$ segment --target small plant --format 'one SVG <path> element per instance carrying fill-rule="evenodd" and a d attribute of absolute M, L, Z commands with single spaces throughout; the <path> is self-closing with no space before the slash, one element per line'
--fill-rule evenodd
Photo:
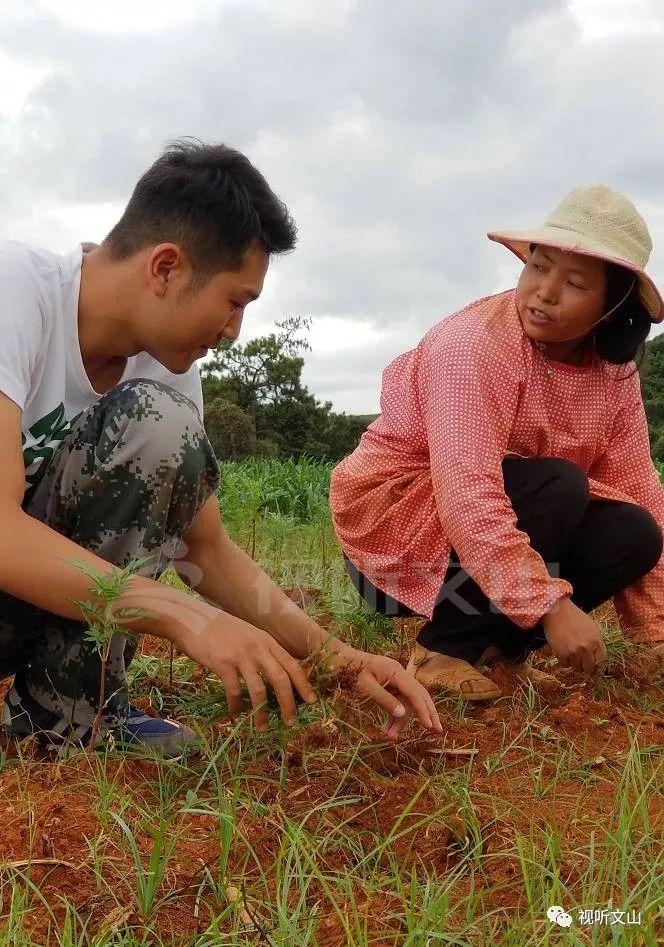
<path fill-rule="evenodd" d="M 135 835 L 125 819 L 112 811 L 110 814 L 122 831 L 131 852 L 135 874 L 134 879 L 136 887 L 134 895 L 139 912 L 144 920 L 148 918 L 158 905 L 157 894 L 166 876 L 170 861 L 176 848 L 177 838 L 168 820 L 168 816 L 163 811 L 155 826 L 147 829 L 151 839 L 151 843 L 147 869 L 143 865 L 143 861 Z"/>
<path fill-rule="evenodd" d="M 101 574 L 93 570 L 84 562 L 72 560 L 71 563 L 93 581 L 93 587 L 89 590 L 96 595 L 96 601 L 86 600 L 68 600 L 73 604 L 79 607 L 88 626 L 85 636 L 86 640 L 94 644 L 100 656 L 100 683 L 98 707 L 89 742 L 90 750 L 94 747 L 101 723 L 105 701 L 105 677 L 112 639 L 117 634 L 127 634 L 123 629 L 123 623 L 130 620 L 149 616 L 151 612 L 138 608 L 126 607 L 118 610 L 115 606 L 118 598 L 124 593 L 131 579 L 152 557 L 146 557 L 131 561 L 128 565 L 116 572 Z"/>

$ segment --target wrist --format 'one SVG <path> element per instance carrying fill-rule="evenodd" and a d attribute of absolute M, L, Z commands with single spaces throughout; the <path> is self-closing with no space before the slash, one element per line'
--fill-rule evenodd
<path fill-rule="evenodd" d="M 139 607 L 149 614 L 145 617 L 132 621 L 123 622 L 127 627 L 140 633 L 162 638 L 171 641 L 179 647 L 182 640 L 200 634 L 214 618 L 220 614 L 220 610 L 201 599 L 162 583 L 136 576 L 132 581 L 131 585 L 118 601 L 118 607 Z"/>
<path fill-rule="evenodd" d="M 573 604 L 568 596 L 563 596 L 554 603 L 550 610 L 541 617 L 540 622 L 546 632 L 547 627 L 554 623 L 560 616 L 565 614 Z"/>
<path fill-rule="evenodd" d="M 317 649 L 320 658 L 330 660 L 335 667 L 341 663 L 354 663 L 358 653 L 356 649 L 333 635 L 328 634 L 323 639 Z"/>

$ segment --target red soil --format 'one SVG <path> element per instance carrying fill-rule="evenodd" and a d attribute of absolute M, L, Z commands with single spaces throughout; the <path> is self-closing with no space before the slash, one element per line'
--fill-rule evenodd
<path fill-rule="evenodd" d="M 392 830 L 395 836 L 381 857 L 387 867 L 390 856 L 400 865 L 405 884 L 410 870 L 442 874 L 462 858 L 471 828 L 454 792 L 454 771 L 470 765 L 475 815 L 486 831 L 484 855 L 500 852 L 519 833 L 529 835 L 532 825 L 559 825 L 569 847 L 586 844 L 591 830 L 610 819 L 616 807 L 612 780 L 582 780 L 577 771 L 558 777 L 556 794 L 534 795 L 533 776 L 541 765 L 543 783 L 554 773 L 545 751 L 558 740 L 570 740 L 576 749 L 578 766 L 600 772 L 623 759 L 635 737 L 644 746 L 664 743 L 664 716 L 642 713 L 630 699 L 629 687 L 654 688 L 661 665 L 641 660 L 621 671 L 620 687 L 600 699 L 592 695 L 592 683 L 579 675 L 556 669 L 559 685 L 539 692 L 541 714 L 528 715 L 524 701 L 468 706 L 462 720 L 451 701 L 438 703 L 445 730 L 443 741 L 412 726 L 397 745 L 386 745 L 378 721 L 358 705 L 352 693 L 352 679 L 337 680 L 329 697 L 331 717 L 296 730 L 280 746 L 277 734 L 242 738 L 245 747 L 253 738 L 260 747 L 254 765 L 240 768 L 242 799 L 250 796 L 261 805 L 236 807 L 237 834 L 231 846 L 227 874 L 231 884 L 251 890 L 253 898 L 268 901 L 274 896 L 272 866 L 281 843 L 283 820 L 306 821 L 306 831 L 315 838 L 333 838 L 337 831 L 369 850 Z M 236 897 L 235 889 L 215 893 L 204 883 L 206 867 L 216 879 L 219 861 L 218 820 L 216 814 L 175 814 L 171 826 L 175 849 L 158 896 L 165 902 L 143 918 L 135 901 L 135 868 L 119 827 L 106 812 L 91 779 L 96 761 L 81 754 L 62 764 L 50 761 L 25 743 L 21 752 L 33 761 L 0 771 L 0 861 L 25 873 L 41 892 L 60 925 L 65 912 L 59 899 L 66 896 L 89 923 L 88 931 L 148 924 L 170 944 L 187 943 Z M 107 773 L 115 788 L 111 810 L 122 812 L 118 799 L 131 800 L 124 818 L 135 819 L 134 803 L 155 813 L 159 801 L 156 763 L 126 759 L 108 763 Z M 509 911 L 523 903 L 519 866 L 514 858 L 503 855 L 485 860 L 488 884 L 497 886 L 490 906 Z M 390 930 L 397 895 L 386 890 L 374 897 L 357 889 L 354 902 L 376 932 Z M 318 943 L 344 945 L 343 927 L 323 888 L 312 884 L 308 903 L 319 903 Z M 46 945 L 53 941 L 47 910 L 34 898 L 26 922 L 36 942 Z M 348 848 L 328 844 L 318 866 L 325 873 L 343 869 Z M 105 878 L 114 892 L 97 888 L 88 840 L 100 838 Z M 490 672 L 508 695 L 521 686 L 508 671 L 499 667 Z M 246 924 L 257 921 L 257 944 L 266 912 L 255 902 L 247 905 Z M 195 785 L 195 776 L 183 775 L 175 809 L 185 808 L 186 791 Z M 152 841 L 148 831 L 135 835 L 146 864 Z M 168 644 L 152 640 L 143 644 L 144 653 L 168 654 Z M 661 819 L 661 800 L 651 800 L 653 823 Z M 580 869 L 573 863 L 563 865 L 569 884 Z M 337 793 L 343 780 L 340 805 L 320 806 Z M 500 759 L 501 768 L 491 765 L 502 747 L 515 743 Z M 213 728 L 225 734 L 231 725 L 220 721 Z M 354 749 L 358 755 L 343 782 Z M 400 943 L 397 930 L 385 944 Z M 8 912 L 6 885 L 1 914 Z M 444 770 L 450 779 L 430 778 Z M 231 745 L 229 768 L 238 749 Z M 442 809 L 434 822 L 426 816 Z"/>

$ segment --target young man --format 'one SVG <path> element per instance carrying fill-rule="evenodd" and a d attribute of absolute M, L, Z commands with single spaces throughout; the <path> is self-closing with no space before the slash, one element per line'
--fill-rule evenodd
<path fill-rule="evenodd" d="M 132 630 L 165 638 L 222 679 L 231 715 L 241 710 L 240 679 L 246 684 L 260 729 L 267 728 L 266 684 L 273 686 L 285 721 L 296 719 L 294 689 L 309 703 L 316 697 L 298 661 L 316 649 L 331 654 L 331 662 L 357 667 L 359 691 L 388 711 L 388 734 L 394 739 L 413 712 L 425 727 L 440 731 L 440 722 L 428 693 L 396 661 L 360 652 L 330 637 L 289 600 L 225 533 L 216 498 L 218 466 L 202 425 L 202 394 L 196 360 L 222 340 L 238 336 L 245 307 L 260 294 L 271 256 L 294 248 L 296 230 L 286 208 L 245 156 L 222 145 L 177 142 L 140 178 L 123 216 L 101 246 L 84 255 L 81 247 L 63 256 L 11 243 L 0 246 L 0 273 L 4 297 L 0 320 L 0 436 L 5 446 L 0 475 L 0 675 L 16 674 L 4 708 L 4 733 L 19 738 L 35 732 L 50 739 L 88 740 L 99 703 L 100 661 L 93 644 L 87 641 L 77 600 L 89 598 L 90 579 L 71 563 L 75 560 L 100 573 L 115 572 L 135 557 L 152 557 L 116 605 L 143 609 L 150 614 L 129 624 Z M 123 635 L 113 640 L 106 674 L 102 732 L 112 731 L 120 744 L 154 746 L 167 755 L 177 755 L 195 734 L 180 723 L 146 716 L 129 703 L 125 673 L 134 651 Z M 155 581 L 171 562 L 203 598 L 198 599 Z"/>

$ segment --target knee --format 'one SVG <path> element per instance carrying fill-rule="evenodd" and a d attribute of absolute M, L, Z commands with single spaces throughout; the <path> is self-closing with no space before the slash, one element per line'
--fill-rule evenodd
<path fill-rule="evenodd" d="M 200 433 L 203 429 L 202 420 L 197 407 L 193 401 L 183 394 L 165 383 L 150 379 L 140 378 L 120 383 L 103 396 L 99 404 L 101 409 L 136 425 L 148 425 L 152 437 L 163 438 L 171 444 L 174 435 L 185 432 Z"/>
<path fill-rule="evenodd" d="M 575 521 L 584 514 L 590 499 L 590 490 L 588 477 L 578 465 L 563 458 L 551 457 L 537 458 L 506 458 L 503 465 L 506 487 L 518 482 L 523 478 L 541 495 L 545 495 L 551 509 L 570 513 Z"/>
<path fill-rule="evenodd" d="M 214 452 L 207 437 L 198 408 L 192 400 L 164 383 L 148 379 L 136 379 L 120 383 L 99 401 L 96 424 L 100 427 L 96 451 L 98 458 L 102 461 L 114 451 L 129 459 L 144 472 L 155 474 L 166 469 L 179 469 L 187 479 L 194 481 L 203 476 L 215 484 L 218 477 L 218 466 Z"/>
<path fill-rule="evenodd" d="M 548 458 L 548 468 L 550 488 L 556 495 L 560 497 L 561 505 L 567 508 L 571 506 L 585 510 L 590 500 L 590 490 L 588 478 L 584 471 L 575 463 L 561 458 Z"/>
<path fill-rule="evenodd" d="M 664 539 L 661 528 L 650 512 L 639 506 L 630 504 L 627 508 L 636 559 L 640 566 L 640 572 L 642 576 L 651 571 L 660 560 L 664 546 Z"/>

